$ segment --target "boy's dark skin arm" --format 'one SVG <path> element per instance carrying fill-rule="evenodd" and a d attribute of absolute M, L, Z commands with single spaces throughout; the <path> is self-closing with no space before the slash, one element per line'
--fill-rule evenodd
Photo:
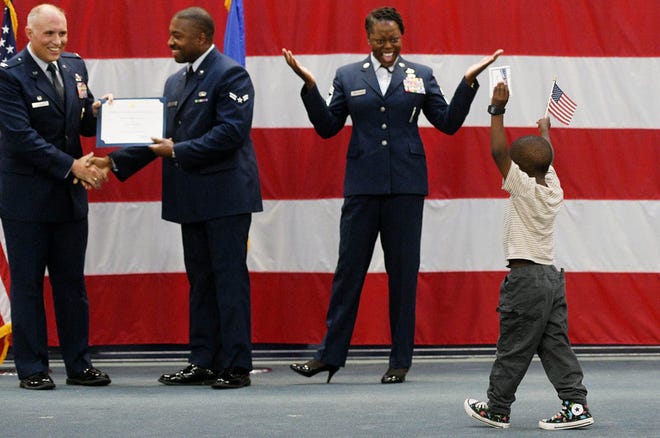
<path fill-rule="evenodd" d="M 502 176 L 506 179 L 511 164 L 511 160 L 508 149 L 503 122 L 504 114 L 498 115 L 491 115 L 491 154 Z M 500 109 L 504 109 L 509 97 L 509 93 L 508 86 L 502 82 L 495 86 L 490 104 Z"/>
<path fill-rule="evenodd" d="M 537 124 L 539 131 L 540 136 L 547 140 L 552 148 L 552 143 L 550 139 L 550 128 L 551 124 L 550 121 L 549 116 L 545 116 L 537 121 Z M 552 163 L 554 161 L 554 149 L 552 149 L 553 157 Z"/>

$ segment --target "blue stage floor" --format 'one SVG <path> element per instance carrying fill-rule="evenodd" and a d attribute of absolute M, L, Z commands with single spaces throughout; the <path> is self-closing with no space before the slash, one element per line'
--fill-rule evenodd
<path fill-rule="evenodd" d="M 180 358 L 151 360 L 97 359 L 95 365 L 109 373 L 113 381 L 109 387 L 85 388 L 66 385 L 63 364 L 57 361 L 52 363 L 52 376 L 58 387 L 52 391 L 28 391 L 19 388 L 16 375 L 11 373 L 12 362 L 6 362 L 0 369 L 0 437 L 400 437 L 419 437 L 542 436 L 552 433 L 538 429 L 538 420 L 552 415 L 559 410 L 559 402 L 538 361 L 534 361 L 520 387 L 513 407 L 510 430 L 496 430 L 483 426 L 465 415 L 462 404 L 466 397 L 484 399 L 493 356 L 475 356 L 416 357 L 405 384 L 382 385 L 379 378 L 388 366 L 384 358 L 354 358 L 336 374 L 330 384 L 325 384 L 326 374 L 307 379 L 288 370 L 289 360 L 256 359 L 251 387 L 235 390 L 214 390 L 208 387 L 166 387 L 155 381 L 161 373 L 174 371 L 186 365 Z M 594 426 L 578 431 L 554 432 L 584 437 L 660 437 L 660 355 L 655 354 L 580 355 L 589 394 L 589 405 L 595 419 Z"/>

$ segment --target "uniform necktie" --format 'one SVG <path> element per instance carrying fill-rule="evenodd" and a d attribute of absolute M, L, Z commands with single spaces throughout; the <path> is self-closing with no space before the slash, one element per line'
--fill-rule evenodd
<path fill-rule="evenodd" d="M 194 74 L 194 70 L 191 64 L 189 66 L 186 73 L 186 84 L 191 80 Z"/>
<path fill-rule="evenodd" d="M 64 90 L 62 85 L 57 76 L 56 71 L 57 70 L 54 64 L 49 63 L 47 69 L 50 73 L 52 83 L 59 97 L 61 102 L 64 102 Z"/>
<path fill-rule="evenodd" d="M 391 81 L 392 73 L 389 68 L 385 67 L 381 65 L 376 71 L 377 78 L 378 80 L 382 95 L 385 95 Z"/>

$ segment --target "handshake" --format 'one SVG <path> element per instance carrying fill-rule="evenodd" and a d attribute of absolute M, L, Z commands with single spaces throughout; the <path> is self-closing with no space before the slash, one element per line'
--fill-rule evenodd
<path fill-rule="evenodd" d="M 81 183 L 85 189 L 89 190 L 94 189 L 100 189 L 103 183 L 107 181 L 109 171 L 113 168 L 113 164 L 112 160 L 109 156 L 101 157 L 94 156 L 92 152 L 74 161 L 71 171 L 74 177 L 74 184 Z M 164 138 L 152 137 L 153 144 L 149 145 L 148 147 L 156 157 L 169 158 L 175 158 L 173 138 Z"/>
<path fill-rule="evenodd" d="M 72 166 L 71 171 L 74 177 L 73 184 L 81 183 L 86 190 L 96 189 L 100 189 L 103 183 L 108 180 L 108 174 L 112 166 L 112 162 L 109 156 L 101 157 L 96 157 L 92 152 L 84 156 L 75 160 Z"/>

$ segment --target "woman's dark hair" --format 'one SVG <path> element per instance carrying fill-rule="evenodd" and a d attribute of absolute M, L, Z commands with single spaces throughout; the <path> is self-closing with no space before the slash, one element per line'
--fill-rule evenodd
<path fill-rule="evenodd" d="M 404 27 L 403 20 L 401 16 L 395 8 L 391 7 L 383 7 L 372 10 L 367 16 L 365 20 L 365 26 L 367 35 L 370 35 L 373 28 L 374 23 L 378 21 L 392 21 L 396 22 L 402 35 L 404 34 Z"/>

